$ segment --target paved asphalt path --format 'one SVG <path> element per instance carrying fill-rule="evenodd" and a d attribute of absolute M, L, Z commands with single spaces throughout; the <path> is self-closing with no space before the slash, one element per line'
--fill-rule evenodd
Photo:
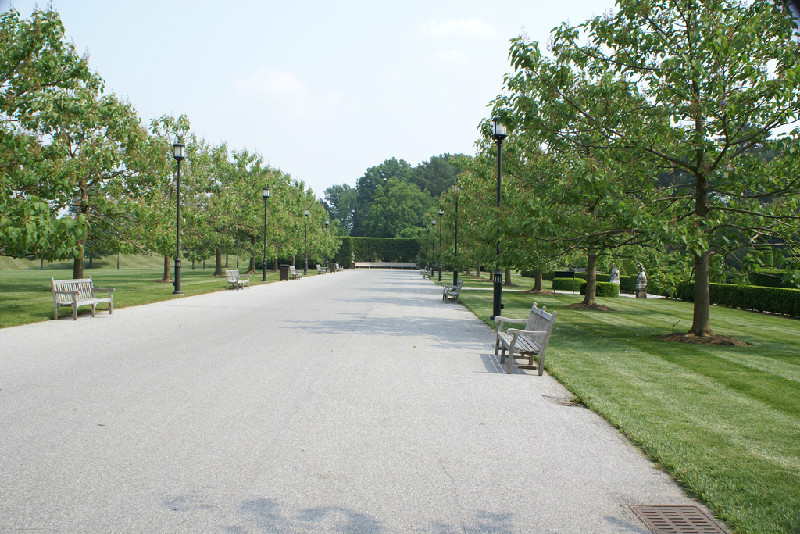
<path fill-rule="evenodd" d="M 695 504 L 598 415 L 565 402 L 570 395 L 551 378 L 533 373 L 503 374 L 493 353 L 493 332 L 461 306 L 441 303 L 441 291 L 414 271 L 350 271 L 118 310 L 114 314 L 46 322 L 0 330 L 0 532 L 73 533 L 506 533 L 648 533 L 628 504 Z"/>

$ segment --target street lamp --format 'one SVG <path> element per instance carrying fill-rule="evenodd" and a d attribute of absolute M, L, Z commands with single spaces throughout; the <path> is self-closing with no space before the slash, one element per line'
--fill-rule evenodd
<path fill-rule="evenodd" d="M 308 260 L 307 237 L 307 223 L 309 215 L 309 210 L 305 208 L 304 213 L 304 239 L 305 259 L 304 274 L 307 275 L 308 271 Z"/>
<path fill-rule="evenodd" d="M 178 141 L 173 144 L 173 156 L 177 163 L 176 198 L 177 208 L 176 223 L 176 251 L 175 266 L 174 295 L 181 295 L 185 294 L 181 290 L 181 263 L 180 240 L 181 231 L 180 230 L 180 224 L 181 220 L 180 211 L 181 204 L 180 199 L 180 163 L 185 157 L 185 146 L 182 142 Z"/>
<path fill-rule="evenodd" d="M 433 261 L 430 267 L 431 277 L 433 276 L 435 268 L 435 251 L 434 249 Z M 434 228 L 435 230 L 436 222 L 436 221 L 434 217 L 433 219 L 432 217 L 431 224 Z"/>
<path fill-rule="evenodd" d="M 438 271 L 438 281 L 441 281 L 442 277 L 442 226 L 440 226 L 439 254 Z M 437 211 L 441 221 L 441 219 L 444 213 L 441 209 Z"/>
<path fill-rule="evenodd" d="M 458 201 L 460 189 L 458 185 L 453 186 L 453 191 L 455 195 L 454 222 L 454 255 L 453 278 L 453 285 L 455 286 L 458 281 L 458 244 L 457 240 L 458 236 Z"/>
<path fill-rule="evenodd" d="M 506 128 L 500 121 L 500 117 L 496 116 L 492 118 L 492 137 L 496 142 L 498 150 L 497 161 L 497 197 L 498 217 L 500 216 L 499 209 L 501 205 L 501 172 L 502 142 L 507 136 Z M 502 303 L 502 271 L 500 271 L 500 237 L 499 222 L 498 220 L 496 251 L 496 263 L 493 284 L 493 313 L 490 319 L 492 320 L 501 315 Z"/>
<path fill-rule="evenodd" d="M 264 206 L 264 224 L 263 247 L 262 272 L 262 281 L 265 282 L 267 281 L 267 270 L 266 263 L 267 265 L 266 254 L 267 232 L 267 200 L 270 196 L 270 189 L 268 185 L 263 188 L 262 194 Z"/>
<path fill-rule="evenodd" d="M 328 229 L 330 224 L 330 220 L 326 219 L 325 223 L 325 227 L 326 239 L 327 240 Z M 324 258 L 324 266 L 327 271 L 328 268 L 328 261 L 327 254 L 325 254 L 323 260 Z"/>

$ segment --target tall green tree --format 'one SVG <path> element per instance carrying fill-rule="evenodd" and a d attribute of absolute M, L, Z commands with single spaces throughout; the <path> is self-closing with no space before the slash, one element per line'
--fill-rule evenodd
<path fill-rule="evenodd" d="M 397 178 L 389 178 L 384 185 L 378 187 L 363 224 L 364 231 L 368 235 L 374 237 L 394 238 L 399 236 L 406 228 L 418 226 L 426 213 L 430 211 L 434 203 L 433 198 L 427 193 L 420 190 L 416 185 L 408 183 Z"/>
<path fill-rule="evenodd" d="M 569 69 L 599 87 L 624 87 L 627 93 L 639 92 L 643 97 L 636 107 L 625 105 L 635 100 L 619 98 L 618 113 L 625 121 L 596 116 L 579 102 L 564 99 L 564 105 L 574 108 L 583 128 L 593 128 L 597 135 L 593 150 L 628 150 L 659 165 L 683 169 L 692 181 L 688 185 L 672 184 L 661 191 L 662 204 L 646 214 L 662 223 L 649 227 L 659 242 L 680 244 L 693 257 L 695 285 L 694 317 L 690 332 L 698 336 L 710 335 L 709 268 L 711 256 L 730 245 L 734 236 L 746 247 L 766 235 L 790 244 L 796 235 L 799 177 L 786 173 L 796 155 L 793 141 L 787 141 L 781 157 L 767 163 L 749 150 L 765 141 L 772 131 L 796 120 L 800 102 L 798 67 L 800 46 L 795 38 L 792 17 L 785 5 L 761 0 L 746 3 L 734 0 L 653 0 L 646 2 L 619 0 L 616 14 L 596 17 L 578 26 L 563 24 L 552 35 L 553 62 L 544 59 L 535 44 L 516 39 L 511 50 L 512 65 L 533 75 L 556 68 Z"/>
<path fill-rule="evenodd" d="M 41 176 L 59 164 L 48 159 L 44 146 L 47 142 L 31 124 L 31 116 L 37 112 L 37 105 L 40 100 L 55 92 L 66 91 L 80 87 L 100 87 L 101 81 L 89 68 L 86 59 L 79 56 L 72 45 L 65 38 L 63 25 L 58 14 L 50 10 L 36 10 L 29 19 L 22 18 L 17 10 L 10 9 L 0 14 L 0 253 L 17 257 L 33 254 L 46 259 L 58 259 L 70 257 L 79 241 L 79 236 L 86 231 L 86 221 L 78 217 L 59 217 L 60 207 L 47 192 L 39 189 L 38 184 Z"/>
<path fill-rule="evenodd" d="M 404 182 L 408 182 L 412 173 L 412 166 L 402 159 L 391 158 L 376 166 L 368 168 L 364 175 L 356 181 L 356 203 L 353 221 L 352 236 L 368 236 L 366 226 L 372 204 L 380 188 L 382 188 L 390 178 L 396 178 Z"/>
<path fill-rule="evenodd" d="M 423 162 L 414 168 L 409 179 L 411 183 L 415 184 L 422 190 L 427 191 L 433 196 L 438 198 L 444 192 L 450 188 L 456 183 L 459 170 L 457 166 L 453 163 L 455 156 L 448 154 L 431 157 L 429 161 Z"/>

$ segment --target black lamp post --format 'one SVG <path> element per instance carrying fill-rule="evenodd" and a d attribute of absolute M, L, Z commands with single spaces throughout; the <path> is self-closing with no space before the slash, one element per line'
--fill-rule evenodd
<path fill-rule="evenodd" d="M 426 226 L 427 233 L 426 244 L 426 270 L 428 270 L 430 265 L 430 244 L 429 246 L 430 240 L 430 225 Z"/>
<path fill-rule="evenodd" d="M 177 163 L 176 198 L 177 207 L 176 226 L 176 245 L 175 272 L 174 289 L 173 294 L 180 295 L 184 294 L 181 290 L 181 262 L 180 239 L 181 232 L 180 227 L 181 220 L 180 211 L 181 204 L 180 197 L 180 163 L 185 157 L 185 145 L 179 141 L 173 144 L 173 156 Z"/>
<path fill-rule="evenodd" d="M 325 228 L 326 238 L 327 240 L 328 229 L 330 224 L 330 220 L 326 219 L 325 224 Z M 327 256 L 327 254 L 325 254 L 324 259 L 324 266 L 326 270 L 328 270 L 328 266 L 329 264 Z"/>
<path fill-rule="evenodd" d="M 270 189 L 267 185 L 263 189 L 262 194 L 264 205 L 264 224 L 263 247 L 262 270 L 262 281 L 265 282 L 267 281 L 267 266 L 266 254 L 267 232 L 267 200 L 270 196 Z"/>
<path fill-rule="evenodd" d="M 492 320 L 501 315 L 502 303 L 502 272 L 500 269 L 500 240 L 499 219 L 498 222 L 496 252 L 496 263 L 493 282 L 493 313 L 490 319 Z M 492 118 L 492 137 L 496 142 L 498 150 L 497 161 L 497 195 L 498 217 L 500 216 L 499 209 L 501 205 L 501 172 L 502 142 L 507 136 L 506 130 L 504 126 L 500 121 L 500 117 L 496 116 Z"/>
<path fill-rule="evenodd" d="M 440 226 L 439 254 L 438 269 L 438 281 L 441 281 L 442 277 L 442 226 Z M 437 211 L 440 217 L 440 221 L 444 213 L 441 209 Z"/>
<path fill-rule="evenodd" d="M 457 243 L 458 235 L 458 201 L 460 189 L 456 184 L 453 189 L 455 195 L 454 222 L 454 255 L 453 278 L 453 285 L 456 286 L 458 279 L 458 241 Z"/>
<path fill-rule="evenodd" d="M 433 260 L 430 267 L 431 277 L 432 279 L 435 269 L 435 260 L 436 262 L 435 250 L 434 251 Z M 431 221 L 431 225 L 435 228 L 436 224 L 436 220 L 432 219 Z M 435 249 L 435 245 L 434 244 L 434 249 Z"/>
<path fill-rule="evenodd" d="M 304 253 L 305 257 L 304 274 L 307 275 L 308 271 L 308 260 L 307 237 L 307 223 L 309 215 L 309 210 L 305 208 L 304 213 L 304 247 L 305 251 Z"/>

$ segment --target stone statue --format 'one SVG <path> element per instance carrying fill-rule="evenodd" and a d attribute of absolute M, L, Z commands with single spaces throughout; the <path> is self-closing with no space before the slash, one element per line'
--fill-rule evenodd
<path fill-rule="evenodd" d="M 635 294 L 636 298 L 647 298 L 646 288 L 647 284 L 647 279 L 645 269 L 641 263 L 638 264 L 638 271 L 637 280 L 635 286 Z"/>
<path fill-rule="evenodd" d="M 618 267 L 617 266 L 613 266 L 611 270 L 610 280 L 610 283 L 620 284 L 620 271 Z"/>

